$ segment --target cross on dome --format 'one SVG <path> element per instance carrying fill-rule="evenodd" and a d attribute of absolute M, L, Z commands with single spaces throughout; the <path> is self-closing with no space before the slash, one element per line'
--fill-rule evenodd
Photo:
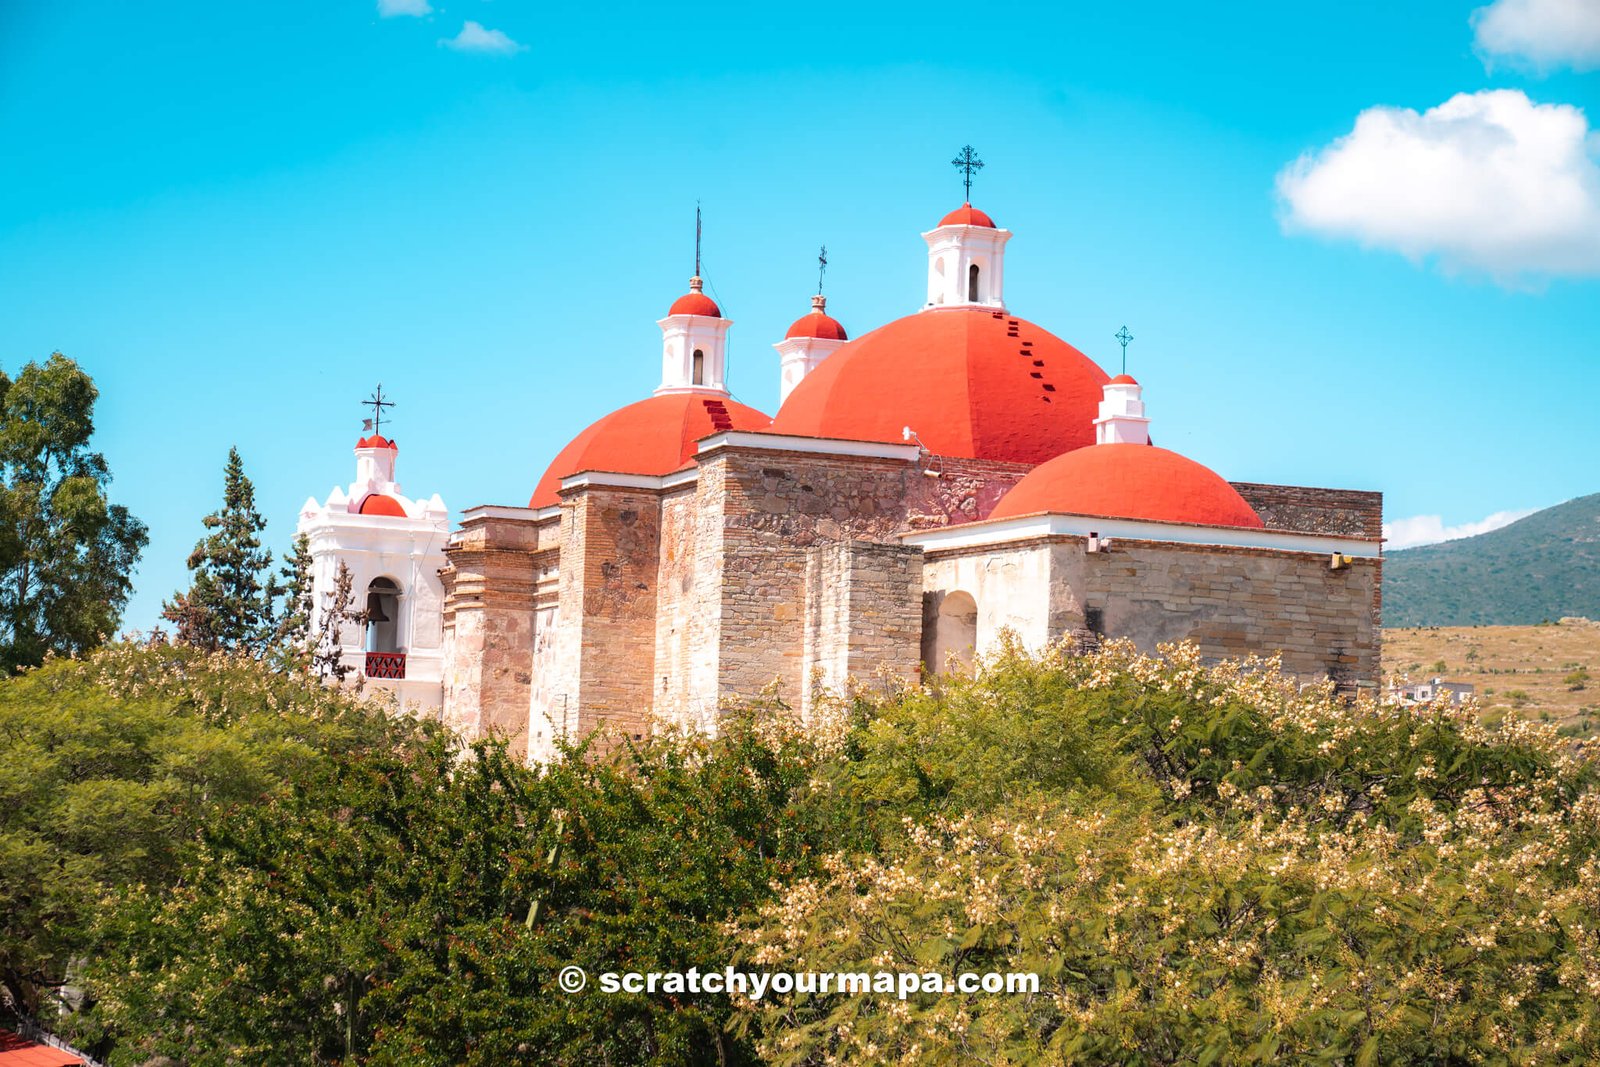
<path fill-rule="evenodd" d="M 970 203 L 971 198 L 970 193 L 974 171 L 983 168 L 985 164 L 978 158 L 972 146 L 968 144 L 962 148 L 956 158 L 951 161 L 952 165 L 964 171 L 965 200 Z"/>
<path fill-rule="evenodd" d="M 364 420 L 363 431 L 369 431 L 381 437 L 381 422 L 384 409 L 395 406 L 394 402 L 384 399 L 380 382 L 377 386 L 372 396 L 363 402 L 363 406 L 373 407 L 373 418 Z"/>

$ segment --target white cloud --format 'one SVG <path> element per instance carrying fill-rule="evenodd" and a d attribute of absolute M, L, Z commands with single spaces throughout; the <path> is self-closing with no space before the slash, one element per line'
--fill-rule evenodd
<path fill-rule="evenodd" d="M 420 17 L 432 13 L 433 9 L 430 5 L 429 0 L 377 0 L 377 6 L 380 16 L 385 18 L 400 16 Z"/>
<path fill-rule="evenodd" d="M 517 43 L 501 31 L 486 28 L 477 22 L 468 20 L 456 37 L 441 40 L 441 45 L 458 51 L 501 54 L 511 54 L 524 50 L 526 46 Z"/>
<path fill-rule="evenodd" d="M 1483 53 L 1529 64 L 1540 69 L 1563 66 L 1584 70 L 1600 67 L 1600 0 L 1497 0 L 1488 6 L 1474 11 L 1471 18 L 1478 49 Z"/>
<path fill-rule="evenodd" d="M 1399 519 L 1383 525 L 1383 534 L 1388 540 L 1385 546 L 1387 551 L 1465 538 L 1499 529 L 1540 510 L 1536 508 L 1496 512 L 1481 520 L 1448 527 L 1444 525 L 1440 515 L 1424 515 Z"/>
<path fill-rule="evenodd" d="M 1353 131 L 1319 150 L 1305 153 L 1276 176 L 1284 229 L 1358 240 L 1366 247 L 1395 250 L 1416 261 L 1435 256 L 1447 271 L 1484 272 L 1505 283 L 1524 275 L 1600 274 L 1600 169 L 1593 154 L 1600 136 L 1592 135 L 1583 111 L 1573 106 L 1536 104 L 1517 89 L 1460 94 L 1425 112 L 1389 107 L 1372 107 L 1358 115 Z"/>

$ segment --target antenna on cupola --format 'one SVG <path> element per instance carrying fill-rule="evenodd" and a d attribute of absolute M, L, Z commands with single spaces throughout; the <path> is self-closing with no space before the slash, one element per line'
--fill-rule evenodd
<path fill-rule="evenodd" d="M 363 402 L 363 406 L 372 406 L 374 413 L 373 417 L 369 419 L 364 419 L 364 429 L 381 436 L 381 422 L 384 409 L 396 406 L 392 401 L 384 399 L 382 392 L 381 383 L 378 383 L 373 395 Z"/>
<path fill-rule="evenodd" d="M 1122 350 L 1122 365 L 1121 372 L 1127 374 L 1126 359 L 1126 353 L 1128 344 L 1135 338 L 1129 331 L 1125 323 L 1114 337 L 1119 342 Z"/>
<path fill-rule="evenodd" d="M 970 193 L 974 171 L 983 168 L 984 164 L 977 156 L 973 147 L 969 144 L 964 146 L 956 158 L 951 161 L 952 165 L 964 171 L 965 202 L 970 203 L 971 198 Z"/>
<path fill-rule="evenodd" d="M 702 216 L 700 203 L 697 199 L 696 215 L 695 258 L 694 277 L 699 278 L 701 274 L 701 262 L 702 256 L 701 252 L 702 240 Z"/>
<path fill-rule="evenodd" d="M 823 287 L 825 271 L 828 264 L 826 245 L 821 246 L 818 258 L 819 268 L 818 296 L 823 293 Z"/>

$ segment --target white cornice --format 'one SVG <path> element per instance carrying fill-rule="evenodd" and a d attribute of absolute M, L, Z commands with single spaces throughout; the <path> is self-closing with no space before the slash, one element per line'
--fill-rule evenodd
<path fill-rule="evenodd" d="M 913 463 L 921 456 L 921 449 L 914 445 L 786 435 L 747 431 L 723 431 L 698 440 L 698 455 L 703 456 L 720 447 L 736 447 L 775 451 L 895 459 Z"/>
<path fill-rule="evenodd" d="M 480 518 L 519 521 L 532 521 L 541 517 L 540 511 L 524 507 L 497 505 L 478 505 L 464 510 L 462 514 L 463 523 Z"/>
<path fill-rule="evenodd" d="M 1104 541 L 1130 540 L 1168 542 L 1199 545 L 1372 558 L 1381 557 L 1381 540 L 1312 534 L 1265 529 L 1208 526 L 1064 514 L 1036 514 L 1007 519 L 991 520 L 901 534 L 902 543 L 919 546 L 930 552 L 990 546 L 1051 536 L 1087 537 L 1092 534 Z"/>

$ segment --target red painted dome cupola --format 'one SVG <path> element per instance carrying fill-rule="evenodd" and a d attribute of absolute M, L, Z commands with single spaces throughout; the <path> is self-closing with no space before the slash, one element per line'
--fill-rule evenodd
<path fill-rule="evenodd" d="M 1094 442 L 1093 422 L 1107 375 L 1080 351 L 1044 329 L 1007 311 L 1003 298 L 1004 252 L 1012 233 L 996 227 L 988 215 L 966 203 L 924 235 L 928 256 L 927 297 L 924 309 L 843 344 L 790 385 L 786 374 L 784 400 L 771 428 L 780 434 L 899 443 L 908 426 L 933 453 L 1036 465 Z"/>
<path fill-rule="evenodd" d="M 663 338 L 661 384 L 650 397 L 614 411 L 585 428 L 552 460 L 531 496 L 529 507 L 542 508 L 558 504 L 561 479 L 585 471 L 661 476 L 685 466 L 694 456 L 697 440 L 721 430 L 761 430 L 771 422 L 766 414 L 733 400 L 726 385 L 726 336 L 733 322 L 723 317 L 717 303 L 703 293 L 703 279 L 697 274 L 690 281 L 690 292 L 673 302 L 667 315 L 658 322 Z"/>
<path fill-rule="evenodd" d="M 1003 519 L 1041 513 L 1067 514 L 1210 526 L 1262 528 L 1265 524 L 1239 493 L 1216 472 L 1180 454 L 1150 445 L 1140 385 L 1125 373 L 1107 383 L 1096 426 L 1097 444 L 1068 453 L 1038 466 L 1006 493 L 989 517 Z"/>

